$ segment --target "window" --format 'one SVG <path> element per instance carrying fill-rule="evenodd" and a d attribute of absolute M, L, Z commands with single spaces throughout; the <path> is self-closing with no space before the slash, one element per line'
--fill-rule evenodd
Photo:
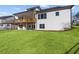
<path fill-rule="evenodd" d="M 9 26 L 9 24 L 6 25 Z"/>
<path fill-rule="evenodd" d="M 44 14 L 39 14 L 41 15 L 41 19 L 45 18 L 44 17 Z"/>
<path fill-rule="evenodd" d="M 23 16 L 20 16 L 19 19 L 23 19 Z"/>
<path fill-rule="evenodd" d="M 39 13 L 38 15 L 38 19 L 40 19 L 41 18 Z"/>
<path fill-rule="evenodd" d="M 59 12 L 56 12 L 56 16 L 59 16 Z"/>
<path fill-rule="evenodd" d="M 47 14 L 45 13 L 43 17 L 46 19 L 47 18 Z"/>
<path fill-rule="evenodd" d="M 23 21 L 23 17 L 22 15 L 22 19 Z"/>
<path fill-rule="evenodd" d="M 18 19 L 21 19 L 20 15 L 19 17 L 18 15 Z"/>
<path fill-rule="evenodd" d="M 3 26 L 3 24 L 0 24 L 0 26 Z"/>
<path fill-rule="evenodd" d="M 46 19 L 47 18 L 47 14 L 45 13 L 41 14 L 38 14 L 38 19 Z"/>
<path fill-rule="evenodd" d="M 23 28 L 23 25 L 19 25 L 20 28 Z"/>
<path fill-rule="evenodd" d="M 32 29 L 35 29 L 35 25 L 32 25 Z"/>
<path fill-rule="evenodd" d="M 40 29 L 44 29 L 45 28 L 45 24 L 41 24 L 39 25 Z"/>

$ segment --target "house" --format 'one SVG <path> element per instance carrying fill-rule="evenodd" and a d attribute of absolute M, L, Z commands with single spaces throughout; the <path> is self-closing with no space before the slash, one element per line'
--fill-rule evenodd
<path fill-rule="evenodd" d="M 0 30 L 7 29 L 13 29 L 12 23 L 13 25 L 14 17 L 12 16 L 1 16 L 0 19 Z"/>
<path fill-rule="evenodd" d="M 68 5 L 68 6 L 54 7 L 52 8 L 42 9 L 39 7 L 33 7 L 26 10 L 28 11 L 19 12 L 21 13 L 15 13 L 14 15 L 16 20 L 15 21 L 15 25 L 18 30 L 50 30 L 59 31 L 63 31 L 69 29 L 71 29 L 72 23 L 72 9 L 73 5 Z"/>

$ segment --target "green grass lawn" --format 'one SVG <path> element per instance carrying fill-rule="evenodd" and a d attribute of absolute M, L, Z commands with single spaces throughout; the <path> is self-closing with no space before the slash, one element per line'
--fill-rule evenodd
<path fill-rule="evenodd" d="M 55 54 L 53 53 L 58 54 L 59 53 L 60 54 L 64 54 L 66 52 L 77 43 L 79 42 L 79 27 L 78 26 L 76 27 L 71 30 L 63 32 L 52 32 L 38 31 L 25 31 L 11 30 L 0 31 L 0 54 L 9 54 L 7 53 L 11 54 L 15 53 L 13 54 L 21 54 L 19 53 L 23 54 L 27 54 L 25 53 L 31 54 L 29 53 L 36 54 Z M 78 47 L 79 46 L 76 47 L 69 52 L 70 53 L 74 53 L 74 51 L 76 51 Z M 77 52 L 78 54 L 79 52 L 79 51 Z"/>

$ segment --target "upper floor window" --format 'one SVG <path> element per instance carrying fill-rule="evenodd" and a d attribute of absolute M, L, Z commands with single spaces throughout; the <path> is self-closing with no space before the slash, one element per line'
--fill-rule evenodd
<path fill-rule="evenodd" d="M 41 17 L 39 13 L 38 15 L 38 19 L 42 18 Z"/>
<path fill-rule="evenodd" d="M 47 18 L 47 14 L 45 13 L 41 13 L 43 14 L 38 14 L 38 19 L 46 19 Z"/>
<path fill-rule="evenodd" d="M 20 21 L 22 18 L 23 20 L 23 16 L 19 16 Z"/>
<path fill-rule="evenodd" d="M 23 17 L 22 15 L 22 19 L 25 19 Z"/>
<path fill-rule="evenodd" d="M 59 12 L 56 12 L 56 16 L 59 16 Z"/>

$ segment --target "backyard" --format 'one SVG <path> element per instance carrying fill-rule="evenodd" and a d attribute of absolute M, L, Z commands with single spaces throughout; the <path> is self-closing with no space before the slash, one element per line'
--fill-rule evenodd
<path fill-rule="evenodd" d="M 18 30 L 20 31 L 16 30 L 6 30 L 0 31 L 0 54 L 57 54 L 72 53 L 79 53 L 79 26 L 75 26 L 77 27 L 72 28 L 72 30 L 61 32 L 54 32 L 40 31 L 30 31 L 24 30 L 26 31 Z"/>

